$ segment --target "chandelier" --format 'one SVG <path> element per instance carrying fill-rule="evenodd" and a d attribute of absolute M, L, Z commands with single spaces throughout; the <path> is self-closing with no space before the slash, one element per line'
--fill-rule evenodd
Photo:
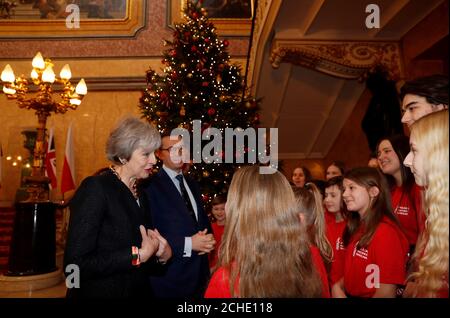
<path fill-rule="evenodd" d="M 29 183 L 30 200 L 37 201 L 48 200 L 48 186 L 49 180 L 45 175 L 45 161 L 46 149 L 44 149 L 46 124 L 47 118 L 53 113 L 57 114 L 59 113 L 63 114 L 70 109 L 74 110 L 80 105 L 83 98 L 87 93 L 87 87 L 83 78 L 75 87 L 70 83 L 71 75 L 71 71 L 68 64 L 64 65 L 60 72 L 60 79 L 56 78 L 55 74 L 53 70 L 54 65 L 50 59 L 44 59 L 39 51 L 32 61 L 31 79 L 27 79 L 24 75 L 16 78 L 13 70 L 9 64 L 6 65 L 1 74 L 1 79 L 3 83 L 3 91 L 6 95 L 8 99 L 15 99 L 20 108 L 32 109 L 36 111 L 38 122 L 36 142 L 34 150 L 31 176 L 24 181 Z M 52 86 L 57 84 L 61 87 L 57 90 Z"/>

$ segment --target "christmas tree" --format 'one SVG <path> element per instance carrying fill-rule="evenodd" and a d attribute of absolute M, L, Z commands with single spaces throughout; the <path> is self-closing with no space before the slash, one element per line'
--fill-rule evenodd
<path fill-rule="evenodd" d="M 225 128 L 244 129 L 257 126 L 259 122 L 258 107 L 258 101 L 247 94 L 248 90 L 244 85 L 240 65 L 231 63 L 227 49 L 229 42 L 218 38 L 214 25 L 208 20 L 206 10 L 201 7 L 202 0 L 187 1 L 187 5 L 184 11 L 185 22 L 175 25 L 172 41 L 165 40 L 164 44 L 167 48 L 163 53 L 163 73 L 159 74 L 150 68 L 147 72 L 147 86 L 141 97 L 139 106 L 143 115 L 147 120 L 155 125 L 162 134 L 170 133 L 173 128 L 182 127 L 192 132 L 193 120 L 201 120 L 201 131 L 213 127 L 219 129 L 223 134 Z M 234 170 L 242 164 L 226 163 L 215 162 L 211 163 L 194 163 L 187 173 L 200 183 L 205 204 L 209 204 L 214 195 L 226 192 L 230 183 Z M 246 155 L 249 151 L 257 151 L 247 147 L 242 151 L 238 151 L 233 154 L 235 158 Z M 219 155 L 224 158 L 223 150 Z"/>

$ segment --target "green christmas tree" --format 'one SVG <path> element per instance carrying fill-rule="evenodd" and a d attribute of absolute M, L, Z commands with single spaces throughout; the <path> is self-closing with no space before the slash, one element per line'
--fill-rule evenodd
<path fill-rule="evenodd" d="M 227 49 L 229 42 L 218 38 L 214 25 L 208 20 L 206 11 L 202 6 L 202 0 L 192 0 L 187 2 L 185 10 L 185 22 L 175 25 L 172 41 L 164 40 L 164 44 L 167 48 L 163 53 L 163 73 L 159 74 L 150 68 L 147 72 L 147 87 L 141 96 L 139 106 L 143 115 L 147 120 L 155 125 L 162 134 L 169 133 L 173 128 L 182 127 L 192 132 L 193 120 L 201 120 L 202 126 L 202 133 L 206 128 L 212 127 L 220 129 L 224 137 L 224 128 L 242 128 L 256 127 L 259 123 L 258 106 L 259 102 L 247 94 L 248 90 L 244 85 L 240 65 L 231 63 Z M 220 163 L 194 163 L 189 170 L 188 174 L 200 183 L 205 204 L 209 204 L 215 195 L 226 192 L 230 183 L 234 170 L 243 164 L 227 163 Z M 236 151 L 233 157 L 247 156 L 248 152 L 257 150 L 246 148 L 242 151 Z M 224 159 L 224 151 L 219 155 Z"/>

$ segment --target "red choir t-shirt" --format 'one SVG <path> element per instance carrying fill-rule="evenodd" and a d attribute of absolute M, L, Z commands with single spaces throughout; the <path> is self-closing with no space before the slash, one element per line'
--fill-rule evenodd
<path fill-rule="evenodd" d="M 229 274 L 228 270 L 223 267 L 221 267 L 216 270 L 211 279 L 205 293 L 205 298 L 231 298 L 229 278 Z M 322 298 L 329 298 L 330 294 L 328 280 L 327 275 L 323 261 L 318 248 L 313 246 L 311 246 L 310 250 L 314 265 L 316 269 L 320 276 L 322 283 Z M 235 284 L 235 294 L 238 295 L 238 284 Z"/>
<path fill-rule="evenodd" d="M 377 289 L 372 285 L 377 282 L 375 274 L 379 272 L 379 284 L 389 284 L 400 285 L 405 283 L 406 275 L 406 268 L 407 256 L 409 248 L 408 240 L 400 229 L 390 220 L 384 216 L 374 233 L 371 241 L 366 248 L 357 249 L 356 246 L 362 234 L 362 229 L 354 234 L 349 244 L 345 249 L 344 278 L 344 286 L 346 293 L 352 296 L 368 298 L 372 297 Z"/>
<path fill-rule="evenodd" d="M 329 276 L 330 287 L 339 280 L 343 276 L 342 263 L 344 262 L 337 262 L 337 260 L 343 252 L 344 248 L 342 238 L 343 233 L 346 223 L 344 219 L 340 222 L 336 222 L 335 214 L 325 211 L 326 231 L 326 236 L 330 243 L 333 249 L 333 259 L 331 265 Z"/>
<path fill-rule="evenodd" d="M 404 230 L 410 245 L 415 245 L 417 241 L 419 234 L 423 230 L 425 222 L 425 214 L 423 213 L 421 199 L 421 188 L 415 184 L 414 184 L 409 195 L 405 192 L 403 187 L 395 186 L 391 191 L 391 195 L 392 209 L 397 216 Z"/>
<path fill-rule="evenodd" d="M 211 224 L 214 238 L 216 242 L 215 248 L 214 249 L 209 255 L 209 264 L 210 268 L 214 267 L 216 265 L 218 258 L 218 254 L 221 241 L 224 231 L 224 225 L 220 225 L 215 222 Z"/>

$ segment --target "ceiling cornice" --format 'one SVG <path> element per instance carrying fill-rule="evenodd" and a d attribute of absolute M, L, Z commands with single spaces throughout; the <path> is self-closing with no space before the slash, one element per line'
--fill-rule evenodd
<path fill-rule="evenodd" d="M 398 79 L 403 78 L 403 70 L 401 60 L 400 46 L 398 42 L 366 41 L 362 42 L 356 41 L 318 41 L 286 39 L 274 39 L 272 43 L 271 56 L 270 61 L 273 68 L 278 68 L 281 63 L 290 63 L 294 65 L 298 65 L 340 78 L 349 79 L 364 79 L 368 72 L 372 70 L 379 65 L 383 66 L 389 73 L 392 79 Z"/>

